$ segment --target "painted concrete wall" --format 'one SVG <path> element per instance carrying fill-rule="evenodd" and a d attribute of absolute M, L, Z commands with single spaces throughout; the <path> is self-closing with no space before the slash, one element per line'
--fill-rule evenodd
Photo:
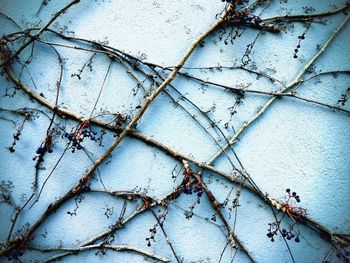
<path fill-rule="evenodd" d="M 284 97 L 275 101 L 258 120 L 242 134 L 234 149 L 245 169 L 263 192 L 282 201 L 287 187 L 300 194 L 302 207 L 306 208 L 309 216 L 335 233 L 350 234 L 349 189 L 350 183 L 349 114 L 291 98 Z M 224 7 L 221 1 L 144 0 L 96 1 L 81 0 L 54 23 L 52 28 L 84 38 L 107 41 L 109 45 L 148 61 L 164 66 L 173 66 L 180 60 L 192 41 L 207 29 Z M 138 191 L 159 199 L 175 188 L 182 181 L 182 165 L 162 152 L 136 139 L 126 138 L 99 169 L 90 188 L 98 189 Z M 184 100 L 170 86 L 166 90 L 206 128 L 201 127 L 164 92 L 154 101 L 137 126 L 136 130 L 200 162 L 206 162 L 220 149 L 213 141 L 213 137 L 223 146 L 226 142 L 195 107 Z M 305 24 L 295 23 L 279 34 L 264 32 L 257 38 L 247 68 L 268 74 L 285 84 L 290 83 L 306 63 L 314 56 L 345 17 L 343 12 L 330 17 L 323 23 L 312 23 L 301 44 L 298 60 L 292 57 L 299 37 L 305 30 Z M 237 186 L 213 173 L 205 171 L 202 178 L 219 202 L 229 201 L 223 212 L 232 227 L 236 216 L 236 234 L 257 262 L 292 262 L 286 246 L 280 235 L 272 243 L 267 236 L 268 223 L 275 221 L 270 208 L 265 202 L 248 190 L 242 191 L 237 212 L 230 210 Z M 215 222 L 211 219 L 214 213 L 207 198 L 203 196 L 200 203 L 195 205 L 193 218 L 185 219 L 191 205 L 197 201 L 196 196 L 183 194 L 171 204 L 163 226 L 178 256 L 185 262 L 218 262 L 227 242 L 225 228 L 218 217 Z M 74 198 L 67 202 L 37 230 L 30 244 L 36 247 L 75 247 L 106 229 L 118 219 L 124 200 L 100 193 L 87 193 L 81 201 L 75 215 L 70 215 L 76 206 Z M 30 195 L 35 171 L 35 151 L 44 139 L 50 119 L 39 111 L 31 110 L 33 116 L 25 124 L 13 154 L 8 149 L 23 117 L 2 110 L 0 122 L 1 137 L 0 144 L 1 182 L 13 182 L 12 197 L 18 205 L 23 205 Z M 251 119 L 270 96 L 246 93 L 231 119 L 231 112 L 238 95 L 218 87 L 205 85 L 178 75 L 171 84 L 210 117 L 229 139 L 247 121 Z M 81 75 L 81 79 L 74 77 L 91 56 L 92 52 L 56 47 L 64 61 L 64 73 L 58 105 L 88 117 L 92 109 L 110 62 L 106 55 L 97 54 Z M 31 209 L 27 208 L 21 214 L 15 227 L 16 231 L 34 223 L 50 204 L 69 190 L 92 164 L 90 157 L 95 161 L 116 138 L 107 130 L 101 142 L 85 140 L 82 144 L 87 151 L 66 152 L 44 187 L 38 202 Z M 119 62 L 113 62 L 94 115 L 104 113 L 100 118 L 108 121 L 113 117 L 105 113 L 122 113 L 133 118 L 144 98 L 140 87 L 135 95 L 136 83 Z M 248 44 L 253 42 L 259 31 L 247 28 L 240 37 L 227 45 L 219 37 L 227 37 L 228 33 L 215 33 L 205 40 L 204 46 L 196 49 L 185 66 L 190 67 L 240 66 Z M 21 81 L 53 103 L 56 95 L 56 83 L 60 70 L 55 52 L 45 44 L 35 43 L 33 59 L 21 75 Z M 115 233 L 113 244 L 134 246 L 177 262 L 159 227 L 153 243 L 149 248 L 145 239 L 156 222 L 152 213 L 146 212 L 136 217 Z M 350 85 L 348 73 L 316 77 L 299 86 L 296 91 L 301 96 L 350 110 L 350 104 L 340 105 L 337 101 Z M 43 25 L 67 1 L 51 1 L 36 15 L 42 1 L 26 1 L 2 0 L 0 4 L 0 12 L 12 18 L 23 28 Z M 207 70 L 182 69 L 192 75 L 231 86 L 268 91 L 281 89 L 281 84 L 238 69 Z M 304 77 L 308 78 L 319 72 L 349 70 L 350 54 L 350 25 L 348 22 Z M 296 262 L 321 262 L 332 246 L 309 227 L 300 226 L 301 242 L 288 241 Z M 46 155 L 39 177 L 39 188 L 55 166 L 66 146 L 68 140 L 62 135 L 78 125 L 74 121 L 56 118 L 53 152 Z M 300 14 L 305 6 L 314 6 L 315 13 L 343 6 L 345 1 L 273 1 L 260 17 L 267 17 L 283 14 Z M 2 109 L 32 108 L 52 115 L 45 107 L 30 99 L 23 91 L 14 89 L 14 84 L 3 74 L 0 79 L 0 104 Z M 63 258 L 61 262 L 144 262 L 150 260 L 135 253 L 107 251 L 106 255 L 96 254 L 96 249 Z M 0 203 L 0 240 L 5 242 L 14 214 L 13 208 L 6 203 Z M 245 254 L 229 245 L 222 255 L 222 262 L 250 262 Z M 229 174 L 234 174 L 228 156 L 238 166 L 231 151 L 227 151 L 227 156 L 223 155 L 214 163 L 217 168 Z M 60 252 L 43 253 L 29 251 L 20 258 L 27 262 L 40 261 Z M 16 25 L 1 15 L 1 34 L 17 31 Z M 72 44 L 46 32 L 42 38 L 55 43 Z M 140 205 L 140 201 L 128 202 L 125 218 Z M 30 54 L 30 47 L 21 54 L 20 59 L 24 62 Z M 16 62 L 12 68 L 19 77 L 22 66 Z M 99 138 L 104 132 L 98 127 L 92 127 Z M 334 255 L 330 262 L 343 262 Z M 155 213 L 161 213 L 162 208 L 154 208 Z M 145 80 L 144 85 L 148 88 L 151 83 Z M 292 222 L 284 220 L 286 228 Z M 255 10 L 258 15 L 263 8 Z"/>

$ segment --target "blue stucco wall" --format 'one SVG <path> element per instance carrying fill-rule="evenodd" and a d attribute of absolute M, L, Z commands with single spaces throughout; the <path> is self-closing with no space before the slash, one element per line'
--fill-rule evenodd
<path fill-rule="evenodd" d="M 349 190 L 350 182 L 349 114 L 284 96 L 275 101 L 258 120 L 243 133 L 234 148 L 245 169 L 263 192 L 282 201 L 287 187 L 301 195 L 301 206 L 307 209 L 308 215 L 334 233 L 350 234 Z M 225 6 L 222 1 L 146 0 L 92 1 L 82 0 L 58 19 L 51 27 L 55 29 L 74 32 L 75 36 L 102 41 L 108 41 L 108 45 L 162 66 L 173 66 L 180 60 L 193 40 L 208 28 Z M 50 119 L 40 112 L 32 110 L 32 119 L 25 124 L 13 154 L 7 148 L 12 144 L 13 135 L 24 117 L 2 110 L 28 108 L 50 112 L 22 91 L 14 89 L 14 84 L 3 74 L 0 78 L 1 131 L 0 150 L 0 181 L 13 182 L 12 197 L 19 206 L 30 196 L 35 172 L 35 151 L 44 139 Z M 182 181 L 182 164 L 155 148 L 128 136 L 113 152 L 106 163 L 100 166 L 91 183 L 91 188 L 116 191 L 133 190 L 160 199 L 175 188 Z M 136 130 L 202 163 L 208 161 L 219 149 L 212 137 L 224 145 L 225 141 L 196 109 L 168 86 L 167 90 L 182 105 L 201 122 L 205 129 L 199 125 L 163 92 L 158 96 L 138 123 Z M 312 23 L 301 46 L 298 59 L 292 57 L 300 35 L 305 31 L 305 24 L 296 22 L 281 33 L 264 32 L 257 38 L 247 68 L 266 73 L 285 84 L 290 83 L 306 63 L 314 56 L 346 16 L 342 13 L 327 17 L 326 23 Z M 196 200 L 196 196 L 183 194 L 169 206 L 164 228 L 178 256 L 185 262 L 218 262 L 227 241 L 225 229 L 219 218 L 215 222 L 210 219 L 214 213 L 207 198 L 203 196 L 193 210 L 194 216 L 187 220 L 185 214 Z M 74 199 L 68 201 L 36 231 L 30 245 L 34 247 L 75 247 L 106 229 L 118 219 L 125 200 L 100 193 L 86 193 L 80 203 L 75 215 L 66 214 L 77 206 Z M 235 94 L 221 88 L 202 84 L 178 75 L 171 84 L 212 118 L 229 139 L 246 121 L 251 119 L 270 96 L 260 94 L 246 93 L 232 118 L 230 112 L 237 98 Z M 248 190 L 243 190 L 240 196 L 235 228 L 237 235 L 257 262 L 292 262 L 287 247 L 280 234 L 273 243 L 266 237 L 268 224 L 275 220 L 267 203 Z M 110 61 L 106 55 L 98 54 L 93 58 L 90 69 L 86 68 L 79 79 L 73 76 L 91 56 L 90 52 L 66 48 L 56 47 L 64 61 L 64 71 L 58 105 L 86 117 L 90 114 Z M 87 151 L 66 152 L 43 189 L 39 200 L 31 209 L 27 208 L 22 212 L 15 226 L 15 231 L 34 223 L 50 204 L 69 190 L 92 164 L 90 157 L 94 160 L 104 152 L 116 137 L 107 130 L 101 143 L 85 140 L 83 145 Z M 252 42 L 260 31 L 249 28 L 231 44 L 225 45 L 218 31 L 206 39 L 203 47 L 197 47 L 184 66 L 193 68 L 223 66 L 240 66 L 248 44 Z M 136 83 L 121 63 L 113 62 L 95 113 L 122 113 L 134 117 L 137 107 L 144 99 L 141 89 L 133 96 Z M 33 59 L 21 76 L 21 81 L 54 104 L 60 68 L 54 51 L 42 43 L 35 43 Z M 162 233 L 158 228 L 154 243 L 148 248 L 146 239 L 156 221 L 151 212 L 145 212 L 136 217 L 115 233 L 113 244 L 134 246 L 177 262 Z M 12 18 L 23 28 L 42 25 L 67 1 L 51 1 L 36 15 L 42 1 L 2 0 L 0 4 L 0 12 Z M 342 106 L 337 101 L 350 85 L 350 74 L 321 75 L 297 87 L 298 95 L 332 105 Z M 266 91 L 278 90 L 282 85 L 239 69 L 207 70 L 183 69 L 183 71 L 201 78 L 233 86 Z M 304 77 L 307 78 L 319 72 L 350 70 L 350 24 L 347 23 Z M 296 262 L 321 262 L 332 245 L 313 230 L 305 226 L 300 226 L 301 242 L 288 241 Z M 346 1 L 273 1 L 260 17 L 302 13 L 305 6 L 313 6 L 316 13 L 341 7 Z M 202 178 L 219 202 L 224 202 L 229 193 L 228 204 L 222 211 L 232 226 L 236 214 L 229 209 L 238 186 L 211 172 L 205 171 Z M 44 169 L 39 172 L 39 189 L 65 150 L 67 140 L 60 135 L 76 126 L 77 122 L 56 118 L 58 127 L 53 140 L 53 152 L 45 156 Z M 151 260 L 134 253 L 107 251 L 106 255 L 96 254 L 96 249 L 63 258 L 61 262 L 143 262 Z M 0 203 L 0 241 L 5 242 L 15 210 L 6 203 Z M 222 256 L 222 262 L 230 262 L 235 254 L 234 262 L 250 262 L 245 254 L 229 245 Z M 43 253 L 29 249 L 21 258 L 26 262 L 42 261 L 58 252 Z M 232 166 L 224 154 L 214 162 L 215 167 L 229 174 L 233 174 Z M 18 31 L 17 27 L 4 16 L 0 16 L 1 34 Z M 45 32 L 43 38 L 51 42 L 66 44 L 72 43 Z M 125 217 L 131 214 L 141 202 L 128 202 Z M 13 64 L 14 73 L 19 76 L 22 66 L 17 62 Z M 31 53 L 28 47 L 19 58 L 24 61 Z M 98 138 L 102 133 L 101 128 L 93 126 Z M 114 209 L 109 218 L 105 214 L 107 208 Z M 343 262 L 334 255 L 330 262 Z M 350 104 L 346 103 L 342 108 L 350 110 Z M 15 91 L 14 97 L 4 95 Z M 232 152 L 228 151 L 228 156 L 234 160 Z M 149 87 L 151 83 L 145 80 L 144 85 Z M 285 220 L 286 227 L 292 222 Z M 179 174 L 176 180 L 171 176 Z M 7 262 L 4 256 L 0 261 Z"/>

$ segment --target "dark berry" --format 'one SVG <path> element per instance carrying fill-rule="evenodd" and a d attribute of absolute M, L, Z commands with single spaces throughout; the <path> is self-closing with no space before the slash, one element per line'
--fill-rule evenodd
<path fill-rule="evenodd" d="M 45 146 L 41 146 L 37 149 L 36 153 L 40 155 L 44 155 L 47 149 L 47 147 Z"/>
<path fill-rule="evenodd" d="M 282 229 L 282 236 L 285 237 L 288 235 L 288 231 L 287 233 L 286 229 Z"/>

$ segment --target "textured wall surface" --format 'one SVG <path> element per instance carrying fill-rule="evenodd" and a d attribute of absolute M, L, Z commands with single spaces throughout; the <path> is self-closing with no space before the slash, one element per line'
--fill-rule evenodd
<path fill-rule="evenodd" d="M 201 79 L 237 88 L 266 92 L 282 90 L 297 78 L 305 81 L 292 87 L 298 96 L 314 101 L 310 102 L 290 96 L 279 97 L 255 92 L 238 93 L 180 75 L 151 103 L 134 130 L 200 163 L 206 163 L 245 124 L 250 123 L 232 147 L 238 159 L 229 148 L 214 161 L 213 167 L 232 178 L 242 179 L 236 169 L 248 173 L 251 179 L 243 183 L 254 182 L 261 195 L 231 182 L 213 171 L 203 170 L 202 180 L 218 202 L 224 204 L 219 210 L 255 262 L 343 262 L 350 230 L 349 188 L 350 184 L 350 103 L 339 101 L 350 94 L 350 23 L 345 23 L 327 45 L 328 40 L 344 21 L 349 10 L 325 17 L 317 17 L 312 21 L 285 22 L 283 31 L 277 33 L 241 26 L 237 33 L 243 33 L 231 42 L 232 27 L 217 30 L 196 47 L 181 71 Z M 166 206 L 159 205 L 133 216 L 134 212 L 148 204 L 145 196 L 160 200 L 183 182 L 184 165 L 160 149 L 128 135 L 98 168 L 87 184 L 92 190 L 69 199 L 42 223 L 27 240 L 25 254 L 19 258 L 24 262 L 40 262 L 66 251 L 57 249 L 81 248 L 80 252 L 62 257 L 61 262 L 158 262 L 141 252 L 154 254 L 171 261 L 200 262 L 251 262 L 247 254 L 229 243 L 227 230 L 206 192 L 200 197 L 183 193 Z M 59 85 L 58 106 L 87 118 L 91 117 L 115 125 L 115 116 L 127 116 L 124 126 L 136 115 L 145 98 L 142 86 L 151 93 L 181 59 L 193 41 L 208 29 L 225 7 L 221 0 L 118 0 L 80 0 L 48 27 L 71 36 L 98 41 L 119 50 L 121 55 L 151 74 L 159 74 L 157 82 L 149 79 L 126 62 L 101 53 L 98 45 L 67 40 L 46 30 L 11 63 L 11 72 L 29 89 L 54 105 Z M 7 72 L 2 72 L 0 79 L 0 165 L 0 176 L 2 196 L 0 207 L 0 242 L 5 245 L 15 214 L 15 206 L 22 207 L 32 195 L 34 178 L 38 175 L 38 191 L 19 215 L 12 231 L 12 238 L 25 234 L 51 204 L 67 193 L 116 139 L 115 133 L 97 125 L 89 125 L 96 134 L 97 142 L 86 137 L 82 143 L 83 149 L 74 152 L 64 134 L 75 130 L 79 122 L 57 115 L 50 129 L 53 138 L 52 153 L 45 153 L 40 169 L 36 169 L 36 151 L 45 139 L 52 115 L 51 111 L 14 84 Z M 28 28 L 40 28 L 69 1 L 39 1 L 1 0 L 0 5 L 0 34 L 5 35 Z M 283 239 L 280 232 L 272 243 L 267 236 L 269 224 L 277 221 L 266 198 L 271 197 L 284 203 L 287 188 L 297 192 L 301 199 L 299 205 L 307 210 L 307 216 L 330 233 L 337 234 L 333 243 L 309 225 L 301 223 L 294 226 L 293 233 L 300 231 L 301 243 Z M 341 8 L 347 1 L 291 1 L 264 1 L 252 13 L 263 18 L 289 14 L 320 13 Z M 130 218 L 121 229 L 104 238 L 96 240 L 96 244 L 122 246 L 126 245 L 141 251 L 117 251 L 101 248 L 82 249 L 84 242 L 111 228 L 119 219 L 123 220 Z M 25 118 L 23 112 L 29 113 L 13 152 L 8 151 Z M 278 218 L 283 217 L 281 229 L 293 226 L 293 221 L 275 209 Z M 133 198 L 110 195 L 110 191 L 132 191 Z M 273 102 L 254 122 L 249 123 L 272 98 Z M 325 50 L 309 67 L 305 67 L 326 43 Z M 153 63 L 168 69 L 155 68 L 155 72 L 142 63 Z M 6 47 L 12 52 L 23 44 L 19 41 Z M 150 238 L 155 225 L 156 234 L 149 247 L 146 238 Z M 191 171 L 197 173 L 201 169 L 189 161 Z M 62 80 L 58 86 L 61 70 L 57 54 L 62 58 Z M 298 58 L 292 57 L 299 42 Z M 7 262 L 9 256 L 2 256 L 0 262 Z M 136 57 L 141 61 L 131 60 L 126 54 Z M 247 60 L 247 47 L 252 49 Z M 240 195 L 236 204 L 237 190 Z M 155 216 L 162 222 L 160 227 Z"/>

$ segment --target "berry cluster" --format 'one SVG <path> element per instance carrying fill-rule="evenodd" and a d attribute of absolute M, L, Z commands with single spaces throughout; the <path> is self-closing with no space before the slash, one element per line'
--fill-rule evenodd
<path fill-rule="evenodd" d="M 192 195 L 192 193 L 196 193 L 198 197 L 201 197 L 202 196 L 204 191 L 200 185 L 201 184 L 195 184 L 195 185 L 191 187 L 192 186 L 187 187 L 184 189 L 184 193 L 188 195 Z"/>
<path fill-rule="evenodd" d="M 299 235 L 300 234 L 296 235 L 293 233 L 292 232 L 293 228 L 291 228 L 288 232 L 286 229 L 282 229 L 282 236 L 286 238 L 287 240 L 291 240 L 291 239 L 295 238 L 295 242 L 299 243 L 300 241 Z"/>
<path fill-rule="evenodd" d="M 26 239 L 23 240 L 18 242 L 13 250 L 8 251 L 10 252 L 5 253 L 5 255 L 7 258 L 9 262 L 24 262 L 19 258 L 22 257 L 24 255 L 25 251 L 25 245 Z M 18 233 L 20 233 L 27 228 L 24 227 L 20 230 L 15 231 Z M 26 225 L 27 227 L 27 224 Z"/>
<path fill-rule="evenodd" d="M 190 168 L 187 162 L 184 161 L 184 167 L 185 165 L 184 174 L 183 172 L 184 176 L 183 183 L 185 188 L 184 189 L 184 193 L 188 195 L 192 195 L 192 193 L 196 193 L 199 198 L 202 196 L 204 191 L 201 185 L 201 181 L 199 175 L 198 178 L 198 182 L 195 184 L 191 183 L 191 179 L 194 175 L 193 171 Z"/>
<path fill-rule="evenodd" d="M 296 192 L 291 192 L 290 188 L 286 189 L 287 196 L 283 206 L 283 210 L 286 215 L 294 222 L 294 224 L 302 223 L 305 221 L 306 211 L 304 208 L 295 206 L 296 203 L 300 203 L 300 199 L 299 194 L 298 196 Z"/>
<path fill-rule="evenodd" d="M 231 4 L 235 6 L 239 5 L 243 5 L 243 4 L 248 2 L 248 0 L 220 0 L 223 2 L 229 5 Z"/>
<path fill-rule="evenodd" d="M 305 30 L 302 34 L 303 35 L 298 36 L 298 43 L 295 49 L 294 48 L 294 53 L 293 57 L 296 58 L 298 58 L 297 52 L 298 53 L 301 46 L 301 42 L 305 39 L 305 36 L 308 31 L 311 24 L 312 23 L 308 24 Z"/>
<path fill-rule="evenodd" d="M 24 249 L 18 248 L 16 249 L 14 249 L 11 253 L 7 255 L 8 261 L 19 262 L 21 262 L 19 258 L 23 256 L 24 254 Z"/>
<path fill-rule="evenodd" d="M 274 243 L 274 236 L 280 232 L 283 238 L 290 240 L 294 239 L 295 242 L 300 243 L 300 235 L 299 224 L 305 222 L 306 211 L 304 208 L 295 206 L 294 207 L 295 203 L 300 203 L 300 199 L 299 194 L 298 196 L 296 192 L 292 192 L 289 188 L 285 190 L 287 194 L 286 199 L 283 203 L 280 210 L 284 213 L 280 219 L 273 223 L 269 223 L 269 227 L 267 235 Z M 289 230 L 285 229 L 286 228 L 280 229 L 282 221 L 286 216 L 291 219 L 292 223 L 289 228 Z"/>
<path fill-rule="evenodd" d="M 37 156 L 36 156 L 32 159 L 35 160 L 37 159 L 37 164 L 36 162 L 35 168 L 38 169 L 40 168 L 40 163 L 44 161 L 44 158 L 43 158 L 46 152 L 52 153 L 52 131 L 49 130 L 46 135 L 44 142 L 42 142 L 40 146 L 36 151 Z"/>
<path fill-rule="evenodd" d="M 21 133 L 24 127 L 25 122 L 30 119 L 30 115 L 29 113 L 25 113 L 24 116 L 24 120 L 22 121 L 15 134 L 13 134 L 13 139 L 14 139 L 11 146 L 8 148 L 11 153 L 15 152 L 15 148 L 13 147 L 17 144 L 15 143 L 20 140 L 20 137 L 22 133 Z"/>
<path fill-rule="evenodd" d="M 149 231 L 151 233 L 150 237 L 145 238 L 146 241 L 148 242 L 147 245 L 149 248 L 151 245 L 151 241 L 156 242 L 155 240 L 155 236 L 157 232 L 157 228 L 159 227 L 162 229 L 163 233 L 165 233 L 163 227 L 163 225 L 167 215 L 167 209 L 164 209 L 163 213 L 158 216 L 151 208 L 152 215 L 153 214 L 157 221 L 154 225 L 153 228 L 150 228 Z M 158 212 L 161 212 L 161 210 L 158 210 Z"/>
<path fill-rule="evenodd" d="M 272 223 L 268 223 L 269 227 L 267 235 L 267 238 L 268 236 L 271 240 L 271 242 L 272 242 L 276 241 L 274 239 L 275 234 L 277 236 L 279 228 L 279 224 L 276 222 Z"/>
<path fill-rule="evenodd" d="M 70 133 L 65 133 L 64 137 L 68 138 L 69 142 L 72 143 L 72 151 L 74 154 L 75 150 L 75 149 L 79 150 L 83 149 L 81 144 L 84 140 L 85 138 L 89 138 L 94 141 L 96 141 L 96 137 L 97 133 L 93 131 L 92 130 L 89 124 L 89 121 L 85 120 L 86 121 L 82 121 L 76 129 L 72 129 Z"/>
<path fill-rule="evenodd" d="M 47 152 L 52 153 L 52 131 L 48 131 L 48 132 L 45 138 L 44 142 L 42 142 L 41 146 L 37 149 L 36 153 L 40 155 L 42 155 Z"/>
<path fill-rule="evenodd" d="M 231 3 L 235 3 L 240 4 L 245 1 L 240 0 L 236 1 L 238 0 L 222 0 L 222 2 L 225 2 L 230 4 Z"/>
<path fill-rule="evenodd" d="M 256 28 L 260 30 L 267 31 L 274 33 L 279 33 L 282 29 L 278 26 L 273 24 L 269 24 L 263 23 L 262 19 L 258 16 L 251 14 L 246 10 L 239 12 L 235 11 L 237 10 L 233 10 L 227 15 L 225 24 L 228 25 L 241 25 Z M 241 36 L 236 33 L 236 34 L 233 38 L 234 40 L 237 36 Z M 226 40 L 225 44 L 229 43 Z"/>
<path fill-rule="evenodd" d="M 151 236 L 146 238 L 147 243 L 148 241 L 147 246 L 150 247 L 151 245 L 151 241 L 155 242 L 155 236 L 157 232 L 156 227 L 157 227 L 157 223 L 154 227 L 149 229 L 149 230 L 151 234 Z"/>
<path fill-rule="evenodd" d="M 339 98 L 338 103 L 341 103 L 342 106 L 345 106 L 346 103 L 350 97 L 350 87 L 348 87 L 346 91 L 342 94 L 340 100 Z"/>
<path fill-rule="evenodd" d="M 283 228 L 281 231 L 281 235 L 288 240 L 290 240 L 294 238 L 295 242 L 299 243 L 300 241 L 300 235 L 299 231 L 297 235 L 293 233 L 293 225 L 287 232 L 287 230 Z M 267 235 L 267 237 L 269 237 L 272 243 L 273 242 L 275 241 L 274 237 L 275 235 L 277 236 L 280 229 L 279 227 L 279 223 L 277 222 L 273 222 L 275 223 L 269 223 L 269 227 Z"/>
<path fill-rule="evenodd" d="M 288 198 L 291 199 L 293 199 L 294 198 L 296 202 L 298 202 L 299 204 L 300 200 L 299 194 L 298 196 L 296 192 L 292 192 L 292 193 L 291 195 L 291 191 L 288 187 L 288 189 L 286 189 L 287 195 L 288 193 Z"/>
<path fill-rule="evenodd" d="M 187 195 L 191 195 L 195 192 L 197 200 L 190 206 L 190 210 L 185 212 L 186 219 L 190 219 L 193 215 L 193 211 L 196 205 L 196 204 L 200 204 L 200 201 L 202 196 L 204 192 L 203 184 L 202 184 L 200 175 L 198 174 L 193 173 L 193 171 L 191 170 L 187 161 L 183 160 L 184 168 L 184 176 L 182 184 L 184 193 Z"/>

